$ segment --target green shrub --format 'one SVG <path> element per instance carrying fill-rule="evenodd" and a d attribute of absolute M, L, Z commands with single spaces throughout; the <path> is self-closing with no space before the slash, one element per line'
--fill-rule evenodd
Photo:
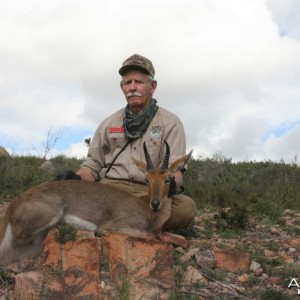
<path fill-rule="evenodd" d="M 243 229 L 247 227 L 249 215 L 254 215 L 260 218 L 267 217 L 274 223 L 278 221 L 284 209 L 300 210 L 300 168 L 294 164 L 277 163 L 269 161 L 263 162 L 243 162 L 233 163 L 231 159 L 226 158 L 218 153 L 211 158 L 205 158 L 191 159 L 188 164 L 188 169 L 184 176 L 185 193 L 195 200 L 198 209 L 209 208 L 219 209 L 230 208 L 232 212 L 224 218 L 227 227 Z M 78 170 L 82 160 L 59 155 L 51 159 L 55 170 L 51 173 L 39 169 L 44 160 L 39 157 L 30 156 L 0 157 L 0 202 L 9 201 L 17 195 L 30 187 L 46 181 L 50 181 L 57 175 L 66 170 Z"/>
<path fill-rule="evenodd" d="M 235 163 L 219 154 L 211 158 L 190 159 L 187 171 L 184 176 L 186 194 L 195 200 L 198 210 L 205 207 L 230 208 L 238 212 L 233 216 L 233 223 L 240 224 L 240 227 L 247 225 L 247 213 L 254 214 L 259 217 L 268 216 L 273 222 L 277 222 L 280 216 L 285 209 L 300 210 L 300 168 L 293 164 L 277 163 L 269 161 L 263 162 L 241 162 Z M 244 208 L 243 212 L 238 213 L 239 208 Z"/>
<path fill-rule="evenodd" d="M 75 171 L 78 170 L 82 161 L 74 158 L 67 158 L 63 156 L 59 156 L 52 159 L 51 160 L 54 166 L 54 173 L 50 173 L 39 168 L 45 160 L 41 158 L 32 156 L 17 156 L 15 157 L 0 157 L 0 203 L 4 201 L 9 201 L 22 192 L 33 186 L 44 182 L 53 180 L 56 175 L 61 174 L 65 170 L 71 169 Z"/>
<path fill-rule="evenodd" d="M 68 242 L 69 241 L 75 241 L 76 239 L 76 235 L 77 231 L 72 225 L 68 224 L 59 224 L 57 225 L 58 231 L 56 235 L 56 240 L 60 243 L 64 244 Z"/>
<path fill-rule="evenodd" d="M 273 289 L 267 289 L 260 294 L 260 298 L 258 299 L 265 300 L 291 300 L 293 299 L 285 295 L 282 291 L 278 291 Z"/>

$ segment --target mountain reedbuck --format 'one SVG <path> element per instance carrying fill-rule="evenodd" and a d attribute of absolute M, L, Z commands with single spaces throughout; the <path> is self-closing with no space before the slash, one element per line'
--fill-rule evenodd
<path fill-rule="evenodd" d="M 137 197 L 110 184 L 73 180 L 47 182 L 31 188 L 15 198 L 0 216 L 0 265 L 6 265 L 23 257 L 33 257 L 38 254 L 42 247 L 44 238 L 49 230 L 60 222 L 70 224 L 76 228 L 95 232 L 108 231 L 117 231 L 126 233 L 133 236 L 159 236 L 165 223 L 169 218 L 171 211 L 171 198 L 168 197 L 170 177 L 177 171 L 183 168 L 191 156 L 192 152 L 169 165 L 170 148 L 166 142 L 166 152 L 162 165 L 154 168 L 144 142 L 144 151 L 146 163 L 132 158 L 139 169 L 144 172 L 149 188 L 148 196 L 142 197 Z"/>

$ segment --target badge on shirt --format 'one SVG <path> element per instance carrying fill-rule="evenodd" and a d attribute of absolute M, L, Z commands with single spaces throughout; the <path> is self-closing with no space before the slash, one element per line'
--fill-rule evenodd
<path fill-rule="evenodd" d="M 152 126 L 152 127 L 149 131 L 149 136 L 153 138 L 155 138 L 159 137 L 162 133 L 162 126 Z"/>
<path fill-rule="evenodd" d="M 122 127 L 109 127 L 109 133 L 121 133 L 125 132 L 124 126 L 120 126 Z"/>

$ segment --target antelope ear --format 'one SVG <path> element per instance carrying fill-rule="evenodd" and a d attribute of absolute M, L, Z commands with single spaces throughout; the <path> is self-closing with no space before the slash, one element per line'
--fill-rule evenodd
<path fill-rule="evenodd" d="M 144 173 L 148 172 L 147 171 L 147 164 L 141 161 L 137 160 L 132 157 L 131 157 L 134 162 L 139 169 Z"/>
<path fill-rule="evenodd" d="M 169 168 L 168 170 L 172 175 L 175 174 L 178 170 L 182 170 L 190 158 L 192 154 L 193 150 L 191 150 L 188 154 L 172 163 Z"/>

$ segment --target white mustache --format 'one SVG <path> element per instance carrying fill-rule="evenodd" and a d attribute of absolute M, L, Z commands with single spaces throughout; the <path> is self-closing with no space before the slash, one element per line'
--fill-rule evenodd
<path fill-rule="evenodd" d="M 129 97 L 134 97 L 135 96 L 139 97 L 142 96 L 141 93 L 137 92 L 128 92 L 126 95 L 127 99 Z"/>

